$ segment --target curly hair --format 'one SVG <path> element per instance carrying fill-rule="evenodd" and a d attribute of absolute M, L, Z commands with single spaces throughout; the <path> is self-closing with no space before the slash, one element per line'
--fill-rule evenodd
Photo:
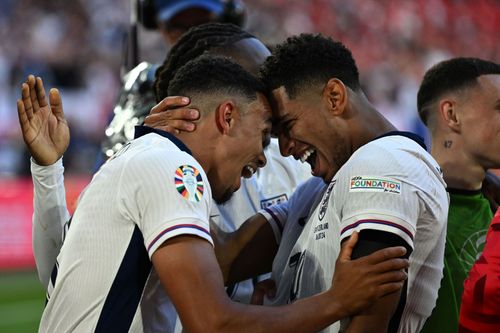
<path fill-rule="evenodd" d="M 168 90 L 168 95 L 179 95 L 188 96 L 192 94 L 203 93 L 214 93 L 237 94 L 254 101 L 257 97 L 257 93 L 264 93 L 265 86 L 255 77 L 249 73 L 242 67 L 228 58 L 206 54 L 196 58 L 188 62 L 176 72 L 175 76 L 170 82 Z"/>
<path fill-rule="evenodd" d="M 260 77 L 270 90 L 284 86 L 290 98 L 294 98 L 304 85 L 312 83 L 325 82 L 334 77 L 339 79 L 346 85 L 354 90 L 360 89 L 358 69 L 350 51 L 342 43 L 323 36 L 320 34 L 303 34 L 288 38 L 286 41 L 276 46 L 271 56 L 267 58 L 262 67 L 260 73 Z"/>
<path fill-rule="evenodd" d="M 255 37 L 234 24 L 220 23 L 208 23 L 194 27 L 187 31 L 173 47 L 162 65 L 157 69 L 155 82 L 154 86 L 157 102 L 168 96 L 167 92 L 171 81 L 177 70 L 183 66 L 188 62 L 200 56 L 212 48 L 217 47 L 231 45 L 241 40 Z"/>
<path fill-rule="evenodd" d="M 482 75 L 495 74 L 500 74 L 500 65 L 496 63 L 476 58 L 469 58 L 459 57 L 443 61 L 435 65 L 425 73 L 423 80 L 419 88 L 417 96 L 417 107 L 419 115 L 424 124 L 428 125 L 429 115 L 430 110 L 433 103 L 444 94 L 450 92 L 456 92 L 473 86 L 477 84 L 477 78 Z"/>

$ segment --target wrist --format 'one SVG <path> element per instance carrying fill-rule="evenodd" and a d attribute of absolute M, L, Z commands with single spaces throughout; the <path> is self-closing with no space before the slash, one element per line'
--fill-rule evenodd
<path fill-rule="evenodd" d="M 345 305 L 339 298 L 335 296 L 331 289 L 326 292 L 328 295 L 328 299 L 329 299 L 327 308 L 329 316 L 332 321 L 337 321 L 347 317 L 350 316 L 349 308 L 348 310 Z"/>

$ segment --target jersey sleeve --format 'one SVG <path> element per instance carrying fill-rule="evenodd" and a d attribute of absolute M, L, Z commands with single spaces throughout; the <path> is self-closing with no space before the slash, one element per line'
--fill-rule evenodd
<path fill-rule="evenodd" d="M 62 158 L 55 163 L 49 166 L 38 166 L 32 158 L 31 161 L 31 171 L 34 188 L 34 210 L 32 222 L 32 241 L 34 256 L 39 278 L 44 287 L 47 288 L 49 283 L 51 273 L 62 245 L 64 225 L 70 219 L 70 215 L 67 209 L 64 184 L 63 168 Z"/>
<path fill-rule="evenodd" d="M 267 220 L 273 229 L 278 244 L 280 243 L 282 234 L 287 223 L 296 223 L 298 218 L 306 218 L 309 216 L 318 200 L 326 188 L 326 184 L 320 178 L 312 177 L 300 184 L 291 196 L 289 200 L 280 204 L 271 206 L 259 211 Z"/>
<path fill-rule="evenodd" d="M 287 219 L 288 211 L 289 201 L 286 201 L 279 204 L 268 207 L 257 212 L 264 216 L 264 217 L 270 225 L 273 231 L 276 241 L 278 245 L 280 244 L 283 231 Z"/>
<path fill-rule="evenodd" d="M 130 179 L 123 180 L 122 208 L 128 216 L 136 222 L 143 235 L 144 243 L 150 257 L 161 244 L 170 238 L 181 235 L 191 235 L 199 237 L 213 243 L 209 230 L 209 221 L 211 202 L 211 190 L 206 176 L 200 165 L 188 153 L 162 150 L 149 150 L 135 155 L 128 164 L 123 176 Z"/>
<path fill-rule="evenodd" d="M 428 195 L 422 194 L 428 174 L 425 170 L 426 167 L 419 163 L 416 157 L 411 158 L 407 153 L 404 160 L 381 149 L 371 154 L 364 154 L 362 158 L 356 159 L 343 174 L 335 188 L 339 193 L 334 196 L 341 218 L 341 240 L 351 235 L 353 231 L 374 230 L 388 232 L 398 235 L 412 248 L 416 230 L 416 224 L 423 206 L 421 200 Z"/>

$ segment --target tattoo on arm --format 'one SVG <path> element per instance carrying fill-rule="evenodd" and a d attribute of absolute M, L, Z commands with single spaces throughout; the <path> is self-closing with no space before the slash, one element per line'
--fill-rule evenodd
<path fill-rule="evenodd" d="M 452 141 L 450 140 L 445 140 L 444 143 L 444 147 L 447 148 L 451 148 L 452 144 Z"/>

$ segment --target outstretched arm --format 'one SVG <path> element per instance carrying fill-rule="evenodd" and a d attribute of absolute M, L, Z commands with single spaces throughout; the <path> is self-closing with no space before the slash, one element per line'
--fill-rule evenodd
<path fill-rule="evenodd" d="M 21 91 L 22 99 L 17 101 L 18 115 L 23 138 L 32 157 L 31 168 L 34 186 L 34 206 L 32 242 L 39 278 L 43 286 L 47 288 L 52 270 L 62 243 L 63 226 L 70 216 L 66 206 L 62 160 L 61 158 L 69 143 L 69 129 L 63 113 L 61 99 L 59 93 L 55 88 L 49 92 L 50 107 L 47 103 L 42 80 L 30 75 L 27 81 L 23 83 Z"/>
<path fill-rule="evenodd" d="M 404 255 L 404 248 L 395 248 L 385 249 L 369 256 L 351 261 L 349 257 L 357 237 L 349 241 L 341 253 L 337 262 L 332 288 L 325 292 L 282 307 L 268 307 L 245 305 L 233 302 L 228 298 L 223 288 L 223 280 L 213 250 L 207 241 L 191 236 L 179 236 L 168 240 L 152 254 L 152 261 L 163 286 L 177 309 L 185 330 L 191 332 L 289 332 L 300 328 L 300 332 L 316 332 L 336 321 L 355 313 L 371 304 L 375 299 L 400 289 L 406 276 L 400 269 L 407 267 L 407 261 L 393 258 Z"/>

